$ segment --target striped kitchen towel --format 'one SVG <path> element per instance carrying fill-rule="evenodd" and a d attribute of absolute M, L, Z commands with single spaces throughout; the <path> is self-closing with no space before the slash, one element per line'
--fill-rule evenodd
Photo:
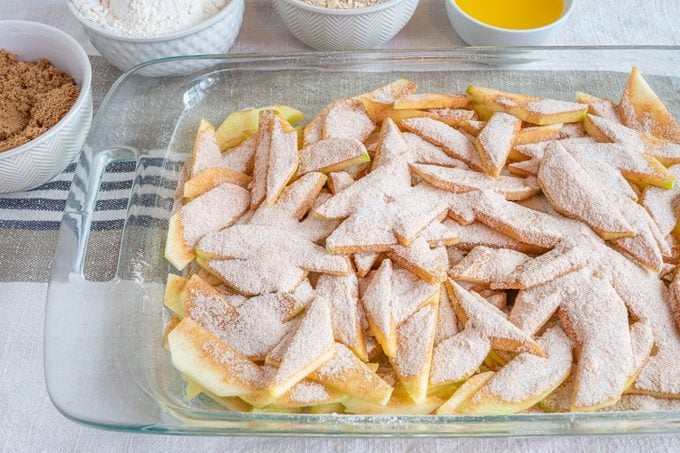
<path fill-rule="evenodd" d="M 175 154 L 167 157 L 161 152 L 151 152 L 137 161 L 117 161 L 108 165 L 100 186 L 91 228 L 96 231 L 122 229 L 125 221 L 128 205 L 143 208 L 144 216 L 136 215 L 137 220 L 146 219 L 145 223 L 150 220 L 167 218 L 167 213 L 172 207 L 176 177 L 187 154 Z M 76 173 L 76 163 L 72 163 L 60 174 L 50 181 L 37 188 L 25 192 L 9 194 L 0 194 L 0 228 L 8 228 L 30 230 L 58 230 L 60 225 L 67 197 Z"/>

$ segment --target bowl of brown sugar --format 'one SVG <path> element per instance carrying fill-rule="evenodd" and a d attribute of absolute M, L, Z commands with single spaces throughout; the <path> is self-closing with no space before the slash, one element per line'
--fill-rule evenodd
<path fill-rule="evenodd" d="M 45 183 L 64 170 L 80 152 L 90 127 L 92 118 L 91 67 L 86 53 L 74 39 L 58 29 L 36 22 L 7 20 L 0 22 L 0 194 L 27 190 Z"/>

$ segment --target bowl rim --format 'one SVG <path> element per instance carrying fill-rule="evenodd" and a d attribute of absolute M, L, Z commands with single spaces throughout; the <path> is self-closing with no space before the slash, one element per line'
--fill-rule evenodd
<path fill-rule="evenodd" d="M 133 43 L 150 43 L 163 42 L 186 37 L 204 30 L 219 22 L 228 15 L 233 13 L 235 8 L 246 0 L 228 0 L 223 8 L 215 14 L 201 22 L 191 27 L 151 37 L 135 37 L 115 34 L 96 24 L 83 15 L 75 6 L 71 0 L 65 1 L 70 11 L 85 29 L 112 40 Z"/>
<path fill-rule="evenodd" d="M 514 34 L 522 34 L 543 31 L 562 24 L 571 14 L 576 1 L 577 0 L 562 0 L 564 5 L 562 14 L 554 21 L 544 26 L 524 29 L 513 29 L 500 27 L 488 24 L 473 17 L 468 14 L 458 6 L 456 0 L 444 0 L 445 3 L 450 6 L 465 19 L 475 24 L 491 30 Z"/>
<path fill-rule="evenodd" d="M 382 3 L 376 5 L 364 7 L 342 9 L 321 7 L 308 4 L 301 0 L 274 0 L 277 1 L 284 2 L 292 5 L 304 10 L 320 14 L 335 16 L 355 16 L 382 11 L 383 10 L 405 2 L 410 0 L 388 0 Z M 414 0 L 418 3 L 419 3 L 419 0 Z"/>
<path fill-rule="evenodd" d="M 86 101 L 90 96 L 92 75 L 92 70 L 88 55 L 80 44 L 70 35 L 54 27 L 38 22 L 19 20 L 0 20 L 0 30 L 4 29 L 3 25 L 17 25 L 21 27 L 32 27 L 46 31 L 60 36 L 66 39 L 84 64 L 83 69 L 83 79 L 80 85 L 80 92 L 78 97 L 67 113 L 53 126 L 40 135 L 29 141 L 19 146 L 0 153 L 0 160 L 6 159 L 28 151 L 60 132 L 63 127 L 83 106 Z M 11 52 L 13 49 L 6 49 Z"/>

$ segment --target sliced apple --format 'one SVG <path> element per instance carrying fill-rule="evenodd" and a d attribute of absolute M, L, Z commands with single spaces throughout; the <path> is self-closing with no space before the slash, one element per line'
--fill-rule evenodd
<path fill-rule="evenodd" d="M 680 126 L 676 120 L 639 72 L 637 67 L 633 67 L 617 109 L 625 125 L 640 132 L 648 134 L 680 144 Z"/>
<path fill-rule="evenodd" d="M 393 104 L 393 108 L 397 110 L 412 109 L 430 109 L 451 108 L 455 109 L 464 107 L 468 104 L 469 98 L 467 94 L 420 93 L 413 93 L 397 98 Z"/>
<path fill-rule="evenodd" d="M 586 105 L 570 102 L 499 91 L 494 89 L 475 86 L 469 86 L 467 91 L 473 100 L 485 109 L 495 112 L 503 112 L 511 114 L 522 120 L 533 124 L 542 125 L 581 121 L 585 118 L 588 109 Z"/>
<path fill-rule="evenodd" d="M 359 97 L 360 98 L 370 118 L 377 123 L 381 123 L 393 109 L 393 104 L 397 99 L 414 93 L 417 89 L 417 85 L 411 81 L 406 79 L 399 79 L 391 83 Z"/>
<path fill-rule="evenodd" d="M 504 166 L 512 149 L 521 127 L 521 121 L 513 116 L 502 112 L 495 112 L 485 126 L 480 132 L 474 141 L 474 145 L 480 156 L 483 168 L 486 173 L 493 177 L 497 177 Z"/>
<path fill-rule="evenodd" d="M 180 317 L 184 317 L 184 310 L 181 298 L 181 293 L 188 280 L 186 278 L 173 274 L 168 274 L 164 295 L 164 305 L 170 309 L 175 314 Z"/>
<path fill-rule="evenodd" d="M 588 105 L 588 113 L 613 121 L 617 123 L 622 123 L 621 119 L 613 102 L 607 99 L 602 99 L 582 92 L 576 91 L 576 102 Z"/>
<path fill-rule="evenodd" d="M 216 167 L 212 167 L 201 171 L 190 179 L 184 183 L 184 198 L 192 199 L 201 195 L 223 183 L 231 183 L 243 187 L 247 187 L 250 180 L 249 176 L 235 171 L 228 168 Z"/>
<path fill-rule="evenodd" d="M 261 368 L 224 343 L 217 337 L 202 328 L 189 318 L 184 318 L 167 337 L 173 365 L 182 373 L 206 389 L 220 397 L 229 396 L 237 396 L 245 393 L 257 391 L 263 384 L 263 374 Z"/>
<path fill-rule="evenodd" d="M 457 415 L 457 408 L 467 400 L 482 387 L 494 376 L 495 372 L 491 371 L 487 371 L 473 376 L 466 381 L 459 387 L 455 391 L 449 399 L 437 409 L 436 414 L 439 415 Z"/>
<path fill-rule="evenodd" d="M 303 174 L 311 172 L 316 172 L 327 173 L 338 172 L 352 166 L 367 162 L 371 160 L 365 147 L 361 142 L 355 139 L 339 138 L 332 138 L 319 141 L 300 150 L 300 165 L 298 169 L 298 174 Z"/>
<path fill-rule="evenodd" d="M 193 148 L 191 162 L 191 171 L 190 173 L 192 177 L 204 170 L 217 165 L 221 155 L 219 147 L 216 140 L 216 133 L 214 127 L 207 120 L 202 119 L 198 129 Z"/>
<path fill-rule="evenodd" d="M 221 150 L 225 150 L 238 145 L 246 139 L 256 133 L 258 129 L 260 111 L 271 110 L 276 112 L 283 119 L 292 124 L 298 122 L 304 118 L 303 113 L 289 106 L 277 105 L 254 109 L 247 109 L 230 114 L 217 129 L 216 134 L 217 142 Z"/>
<path fill-rule="evenodd" d="M 558 123 L 542 126 L 537 126 L 522 128 L 518 133 L 514 144 L 519 145 L 560 139 L 561 138 L 563 123 Z"/>

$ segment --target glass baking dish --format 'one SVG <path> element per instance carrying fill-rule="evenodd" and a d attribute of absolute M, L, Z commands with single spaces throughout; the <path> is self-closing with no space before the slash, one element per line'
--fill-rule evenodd
<path fill-rule="evenodd" d="M 674 114 L 680 114 L 680 47 L 618 48 L 469 48 L 448 50 L 205 56 L 164 59 L 145 64 L 159 66 L 193 60 L 212 60 L 214 69 L 181 77 L 143 77 L 144 64 L 126 73 L 116 82 L 100 108 L 80 158 L 63 217 L 49 287 L 45 326 L 45 372 L 48 390 L 55 406 L 67 417 L 86 424 L 109 429 L 153 433 L 256 435 L 390 436 L 491 436 L 667 432 L 680 430 L 680 411 L 548 414 L 478 417 L 313 415 L 229 412 L 205 400 L 186 401 L 181 381 L 160 341 L 167 317 L 162 302 L 164 283 L 170 268 L 163 255 L 166 226 L 181 162 L 189 154 L 198 123 L 203 117 L 217 125 L 229 111 L 286 102 L 312 116 L 333 98 L 361 93 L 403 76 L 416 81 L 423 91 L 463 91 L 469 83 L 572 100 L 576 89 L 617 100 L 631 67 L 636 64 Z M 105 252 L 120 255 L 114 279 L 102 282 L 85 279 L 83 271 L 90 232 L 97 227 L 95 207 L 104 171 L 111 162 L 126 161 L 136 168 L 119 249 Z"/>

